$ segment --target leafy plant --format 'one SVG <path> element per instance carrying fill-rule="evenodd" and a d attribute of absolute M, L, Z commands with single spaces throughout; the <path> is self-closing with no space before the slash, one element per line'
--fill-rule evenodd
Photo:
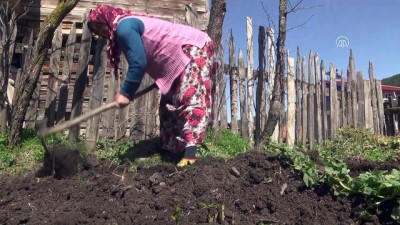
<path fill-rule="evenodd" d="M 0 170 L 3 169 L 10 167 L 13 164 L 15 160 L 13 155 L 10 150 L 4 147 L 5 146 L 0 146 Z"/>
<path fill-rule="evenodd" d="M 182 217 L 182 209 L 179 207 L 178 203 L 174 202 L 174 207 L 173 216 L 172 214 L 171 219 L 176 222 L 174 223 L 177 225 L 179 225 L 180 218 Z"/>
<path fill-rule="evenodd" d="M 342 159 L 353 157 L 374 161 L 385 161 L 393 158 L 398 157 L 400 148 L 400 138 L 396 137 L 389 137 L 374 135 L 371 130 L 362 128 L 353 128 L 345 127 L 340 129 L 337 135 L 332 140 L 328 140 L 315 148 L 323 158 L 330 157 Z"/>
<path fill-rule="evenodd" d="M 98 151 L 98 155 L 101 157 L 107 158 L 111 160 L 116 163 L 121 163 L 121 161 L 123 157 L 127 152 L 130 147 L 134 144 L 130 141 L 125 141 L 118 143 L 112 140 L 104 138 L 103 138 L 98 141 L 97 145 Z"/>
<path fill-rule="evenodd" d="M 271 146 L 267 146 L 267 150 L 274 152 L 279 152 L 281 156 L 292 161 L 294 169 L 302 173 L 303 177 L 303 184 L 308 187 L 313 187 L 320 184 L 325 184 L 331 187 L 332 191 L 335 196 L 344 195 L 348 195 L 360 193 L 366 196 L 368 200 L 366 209 L 361 215 L 362 219 L 367 220 L 371 218 L 370 212 L 377 208 L 382 202 L 390 200 L 399 200 L 400 196 L 400 171 L 395 169 L 389 172 L 385 171 L 364 172 L 353 178 L 350 176 L 348 167 L 343 161 L 328 154 L 322 155 L 321 160 L 323 164 L 321 168 L 317 168 L 316 163 L 300 150 L 295 148 L 290 148 L 280 145 Z M 392 213 L 392 218 L 399 222 L 399 203 Z"/>
<path fill-rule="evenodd" d="M 202 157 L 210 156 L 211 157 L 216 157 L 229 158 L 233 157 L 250 149 L 250 142 L 242 137 L 231 132 L 230 130 L 216 131 L 210 128 L 206 133 L 204 140 L 204 144 L 200 147 L 199 152 L 199 156 Z"/>

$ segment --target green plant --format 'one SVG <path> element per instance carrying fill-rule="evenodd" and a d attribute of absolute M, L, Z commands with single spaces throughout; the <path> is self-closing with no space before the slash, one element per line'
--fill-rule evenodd
<path fill-rule="evenodd" d="M 199 152 L 199 157 L 207 157 L 205 156 L 216 157 L 229 158 L 233 157 L 250 149 L 250 142 L 242 137 L 231 132 L 230 130 L 216 131 L 210 128 L 206 133 L 203 143 L 200 147 Z"/>
<path fill-rule="evenodd" d="M 288 159 L 293 162 L 294 169 L 302 173 L 304 186 L 313 187 L 319 184 L 325 184 L 332 188 L 333 195 L 348 195 L 360 193 L 366 196 L 368 200 L 366 209 L 361 215 L 362 219 L 366 220 L 371 217 L 370 212 L 377 208 L 382 202 L 390 200 L 399 200 L 400 196 L 400 171 L 395 169 L 390 172 L 386 171 L 365 172 L 360 174 L 356 177 L 351 177 L 347 166 L 343 161 L 328 154 L 320 156 L 323 164 L 321 168 L 317 168 L 316 163 L 310 159 L 307 155 L 295 148 L 292 148 L 276 145 L 267 149 L 274 152 L 279 152 L 281 156 Z M 392 211 L 392 218 L 399 222 L 399 205 Z"/>
<path fill-rule="evenodd" d="M 171 215 L 171 219 L 176 222 L 174 223 L 177 225 L 179 225 L 179 222 L 182 216 L 182 210 L 179 206 L 178 203 L 174 202 L 174 206 L 173 204 L 174 208 L 173 215 Z"/>
<path fill-rule="evenodd" d="M 398 157 L 400 148 L 400 138 L 396 137 L 387 137 L 374 135 L 371 130 L 362 128 L 353 128 L 345 127 L 340 129 L 337 135 L 332 140 L 328 140 L 314 148 L 320 153 L 321 157 L 332 157 L 342 159 L 353 157 L 361 158 L 373 161 L 385 161 L 392 158 Z"/>
<path fill-rule="evenodd" d="M 111 160 L 116 163 L 121 163 L 123 157 L 127 152 L 130 147 L 134 144 L 130 141 L 125 141 L 118 143 L 112 140 L 104 138 L 103 138 L 99 140 L 97 144 L 98 154 L 100 157 L 107 158 Z"/>
<path fill-rule="evenodd" d="M 212 213 L 213 208 L 214 209 L 217 210 L 222 207 L 221 206 L 220 204 L 212 203 L 200 203 L 200 204 L 202 208 L 207 210 L 207 220 L 209 223 L 214 222 L 216 222 L 218 217 L 219 213 L 218 211 L 214 213 Z"/>
<path fill-rule="evenodd" d="M 11 151 L 3 146 L 0 146 L 0 170 L 10 167 L 14 162 L 15 160 L 13 155 Z"/>

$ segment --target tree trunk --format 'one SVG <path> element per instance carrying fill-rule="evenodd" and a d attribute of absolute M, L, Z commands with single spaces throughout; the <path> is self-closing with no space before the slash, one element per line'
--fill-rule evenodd
<path fill-rule="evenodd" d="M 0 44 L 0 87 L 2 91 L 2 94 L 0 94 L 0 132 L 2 133 L 7 130 L 7 124 L 9 119 L 9 115 L 10 105 L 8 101 L 7 91 L 11 60 L 14 52 L 14 45 L 17 32 L 17 28 L 16 23 L 17 15 L 13 11 L 10 18 L 9 11 L 15 8 L 13 4 L 6 3 L 2 3 L 0 6 Z"/>
<path fill-rule="evenodd" d="M 269 109 L 268 116 L 264 129 L 261 135 L 257 139 L 255 148 L 260 151 L 263 145 L 264 146 L 266 142 L 266 138 L 272 135 L 280 117 L 283 112 L 283 98 L 282 93 L 283 89 L 282 87 L 283 83 L 282 80 L 284 76 L 285 68 L 285 48 L 286 32 L 287 10 L 287 0 L 280 0 L 279 11 L 279 30 L 277 42 L 277 51 L 276 70 L 276 75 L 274 83 L 273 91 Z"/>
<path fill-rule="evenodd" d="M 29 63 L 28 70 L 22 74 L 20 86 L 16 93 L 15 104 L 12 111 L 12 118 L 10 134 L 8 138 L 9 143 L 9 147 L 14 147 L 20 142 L 24 119 L 29 105 L 29 102 L 34 91 L 47 53 L 51 45 L 55 31 L 65 16 L 75 7 L 79 0 L 60 0 L 57 6 L 53 11 L 46 19 L 40 28 L 38 37 L 35 46 L 32 59 Z"/>
<path fill-rule="evenodd" d="M 226 0 L 212 0 L 211 11 L 210 17 L 209 24 L 207 28 L 207 32 L 210 37 L 214 42 L 216 49 L 217 54 L 222 54 L 222 46 L 221 42 L 222 36 L 222 28 L 226 12 Z M 218 82 L 223 78 L 223 69 L 224 71 L 222 57 L 218 57 L 218 62 L 219 66 L 216 75 L 217 76 L 215 79 L 216 91 L 215 95 L 212 99 L 213 104 L 212 111 L 214 116 L 213 121 L 213 126 L 214 128 L 218 127 L 218 112 L 219 106 L 218 102 L 221 102 L 215 96 L 218 96 L 221 91 L 222 95 L 226 89 L 216 86 L 222 82 Z"/>

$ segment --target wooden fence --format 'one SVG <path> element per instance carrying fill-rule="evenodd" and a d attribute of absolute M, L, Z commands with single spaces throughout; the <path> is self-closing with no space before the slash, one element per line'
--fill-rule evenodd
<path fill-rule="evenodd" d="M 333 63 L 327 64 L 320 59 L 318 54 L 310 51 L 308 57 L 301 57 L 299 47 L 295 58 L 287 54 L 286 63 L 287 70 L 284 79 L 285 101 L 284 106 L 285 110 L 276 128 L 273 136 L 274 140 L 291 144 L 298 142 L 308 143 L 311 147 L 316 143 L 320 143 L 335 136 L 340 128 L 345 127 L 365 128 L 372 130 L 375 134 L 390 135 L 395 135 L 398 131 L 397 119 L 399 115 L 388 109 L 384 110 L 384 103 L 382 96 L 381 81 L 374 78 L 373 65 L 369 62 L 368 79 L 364 77 L 362 71 L 357 71 L 352 51 L 350 49 L 349 65 L 346 71 L 337 69 Z M 229 43 L 229 64 L 225 65 L 225 72 L 229 75 L 230 103 L 222 94 L 219 109 L 226 110 L 226 104 L 231 104 L 231 123 L 230 130 L 252 140 L 254 135 L 258 136 L 264 128 L 275 77 L 275 66 L 274 31 L 270 28 L 259 27 L 258 60 L 259 66 L 257 70 L 253 70 L 252 19 L 247 17 L 247 60 L 248 64 L 246 69 L 242 51 L 238 50 L 238 59 L 236 63 L 233 36 L 231 31 Z M 227 123 L 224 111 L 220 115 L 221 124 Z M 237 111 L 240 107 L 240 120 L 238 120 Z M 385 107 L 390 108 L 395 106 L 389 103 Z M 252 97 L 255 89 L 256 96 Z"/>
<path fill-rule="evenodd" d="M 369 80 L 364 79 L 362 72 L 355 69 L 354 57 L 350 51 L 349 66 L 345 75 L 343 71 L 339 72 L 332 63 L 328 65 L 319 59 L 319 55 L 310 51 L 308 58 L 302 57 L 298 48 L 296 60 L 288 54 L 287 59 L 287 71 L 284 79 L 285 101 L 285 109 L 272 137 L 276 140 L 290 144 L 297 142 L 305 142 L 311 144 L 320 143 L 334 136 L 340 127 L 348 126 L 369 128 L 377 134 L 394 135 L 398 129 L 395 121 L 399 116 L 388 110 L 384 111 L 384 107 L 380 81 L 374 79 L 372 63 L 368 72 Z M 114 95 L 124 77 L 127 67 L 126 59 L 122 58 L 117 80 L 107 67 L 106 50 L 106 39 L 93 40 L 84 20 L 83 24 L 73 22 L 67 39 L 63 41 L 63 35 L 60 27 L 56 32 L 53 39 L 51 52 L 43 68 L 37 90 L 32 98 L 31 104 L 26 117 L 26 126 L 33 127 L 37 120 L 47 117 L 49 127 L 96 108 L 106 102 L 114 100 Z M 275 76 L 275 66 L 274 31 L 270 28 L 259 27 L 258 69 L 254 69 L 252 19 L 247 17 L 247 67 L 244 62 L 244 54 L 240 49 L 236 55 L 232 32 L 230 36 L 229 51 L 229 63 L 223 67 L 218 77 L 218 85 L 216 114 L 217 122 L 213 125 L 217 130 L 230 128 L 233 132 L 251 140 L 264 129 Z M 88 142 L 95 143 L 99 137 L 107 137 L 117 140 L 129 136 L 135 140 L 142 140 L 159 135 L 158 107 L 160 93 L 156 90 L 137 99 L 125 109 L 112 110 L 70 129 L 68 134 L 72 140 L 79 134 L 84 135 Z M 140 89 L 152 84 L 152 80 L 146 75 L 141 85 Z M 27 48 L 25 63 L 29 60 L 31 48 Z M 226 86 L 230 91 L 230 102 L 224 92 Z M 82 35 L 76 35 L 77 25 L 82 31 Z M 230 78 L 227 84 L 223 78 L 224 74 Z M 227 104 L 230 104 L 231 113 L 227 113 Z M 393 102 L 384 106 L 388 108 L 394 106 Z M 28 46 L 32 46 L 32 33 Z M 18 89 L 18 75 L 15 84 Z M 227 115 L 231 116 L 229 125 Z"/>

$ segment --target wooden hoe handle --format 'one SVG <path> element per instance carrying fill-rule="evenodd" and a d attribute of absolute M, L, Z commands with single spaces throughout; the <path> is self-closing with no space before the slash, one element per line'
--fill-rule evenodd
<path fill-rule="evenodd" d="M 66 121 L 65 122 L 48 129 L 49 128 L 39 129 L 39 136 L 44 137 L 54 133 L 56 133 L 69 128 L 80 123 L 81 122 L 85 121 L 92 117 L 114 108 L 117 108 L 117 103 L 114 101 L 107 103 L 97 108 L 70 120 Z M 156 87 L 156 84 L 153 84 L 136 93 L 133 97 L 133 99 L 137 98 L 147 93 L 152 90 Z"/>

